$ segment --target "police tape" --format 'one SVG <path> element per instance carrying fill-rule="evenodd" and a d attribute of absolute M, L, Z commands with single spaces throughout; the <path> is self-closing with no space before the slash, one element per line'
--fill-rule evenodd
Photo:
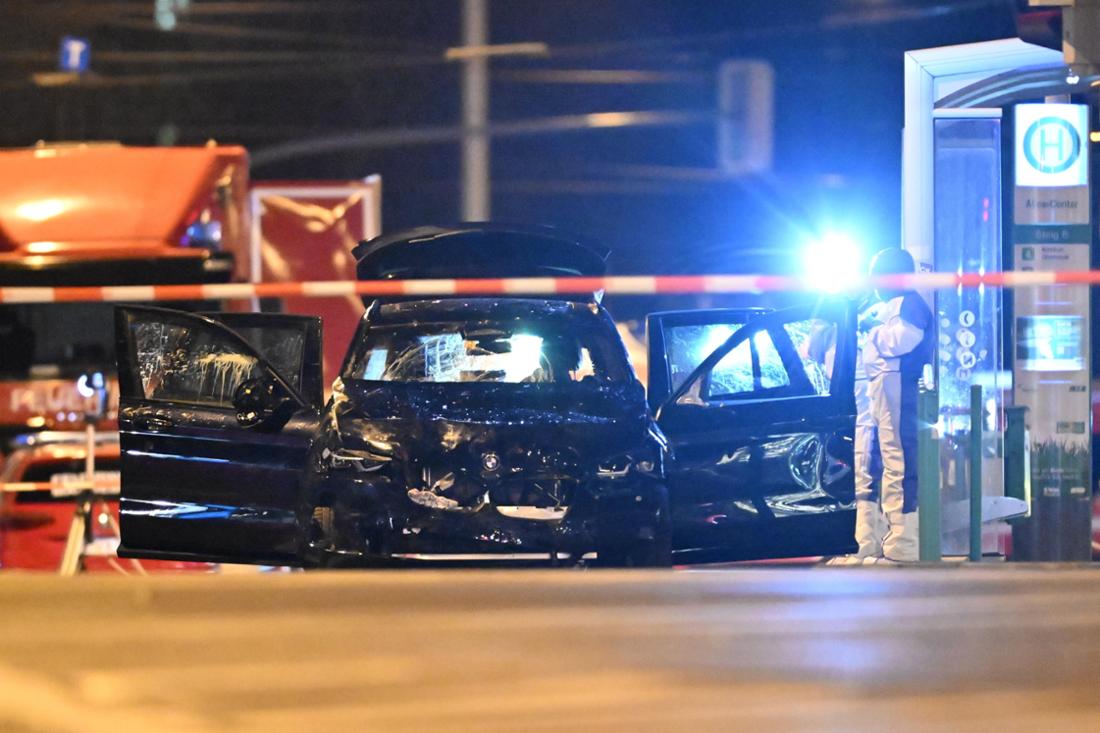
<path fill-rule="evenodd" d="M 87 490 L 93 491 L 96 496 L 117 496 L 120 492 L 120 479 L 109 480 L 99 480 L 93 483 L 79 482 L 60 484 L 48 481 L 30 482 L 0 482 L 0 493 L 50 492 L 53 497 L 58 498 L 74 497 L 81 492 Z"/>
<path fill-rule="evenodd" d="M 934 272 L 864 278 L 844 283 L 823 283 L 818 279 L 799 276 L 771 275 L 635 275 L 592 277 L 550 277 L 328 281 L 162 285 L 38 287 L 0 287 L 0 304 L 67 302 L 137 302 L 355 296 L 390 297 L 474 295 L 538 295 L 581 294 L 599 291 L 612 295 L 753 294 L 769 292 L 798 292 L 828 294 L 856 293 L 876 288 L 926 290 L 985 287 L 998 288 L 1022 288 L 1056 285 L 1100 285 L 1100 270 L 1050 271 L 964 273 Z"/>

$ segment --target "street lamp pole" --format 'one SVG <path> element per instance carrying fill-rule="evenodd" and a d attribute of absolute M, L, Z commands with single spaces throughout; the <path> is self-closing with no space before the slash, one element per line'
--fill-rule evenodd
<path fill-rule="evenodd" d="M 471 56 L 463 61 L 462 92 L 463 137 L 462 150 L 462 218 L 466 221 L 487 221 L 491 215 L 490 169 L 490 140 L 488 132 L 489 110 L 489 56 L 481 54 Z M 463 42 L 466 47 L 485 47 L 489 41 L 489 0 L 463 0 Z"/>

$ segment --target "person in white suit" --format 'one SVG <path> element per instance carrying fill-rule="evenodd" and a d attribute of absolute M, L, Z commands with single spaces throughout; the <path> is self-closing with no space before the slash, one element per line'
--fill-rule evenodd
<path fill-rule="evenodd" d="M 917 440 L 918 422 L 917 399 L 919 384 L 925 365 L 931 362 L 934 346 L 934 322 L 932 313 L 924 299 L 915 291 L 896 288 L 879 288 L 877 293 L 882 303 L 876 322 L 869 325 L 860 358 L 867 377 L 868 410 L 865 417 L 867 425 L 873 425 L 882 464 L 881 486 L 877 498 L 872 490 L 860 497 L 860 483 L 857 475 L 857 537 L 861 537 L 861 552 L 868 562 L 914 562 L 918 560 L 917 491 Z M 900 247 L 880 251 L 871 263 L 871 276 L 883 276 L 914 273 L 915 268 L 912 256 Z M 881 515 L 872 510 L 875 504 L 881 508 Z"/>

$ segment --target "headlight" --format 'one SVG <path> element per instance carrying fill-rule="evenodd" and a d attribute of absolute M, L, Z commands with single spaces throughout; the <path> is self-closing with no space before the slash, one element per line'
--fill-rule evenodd
<path fill-rule="evenodd" d="M 393 456 L 394 452 L 394 448 L 393 444 L 383 440 L 368 438 L 364 438 L 369 447 L 370 452 L 385 459 Z"/>
<path fill-rule="evenodd" d="M 633 472 L 652 477 L 660 477 L 661 471 L 661 460 L 659 454 L 651 455 L 652 450 L 643 450 L 644 455 L 622 454 L 611 457 L 600 462 L 597 467 L 597 477 L 607 479 L 617 479 L 625 477 Z"/>
<path fill-rule="evenodd" d="M 371 472 L 379 470 L 391 460 L 389 456 L 385 456 L 368 450 L 341 447 L 334 450 L 326 448 L 322 451 L 321 457 L 328 465 L 331 470 L 352 470 L 360 472 Z"/>
<path fill-rule="evenodd" d="M 597 468 L 597 476 L 601 478 L 615 479 L 627 476 L 631 470 L 632 460 L 629 455 L 623 454 L 601 462 Z"/>

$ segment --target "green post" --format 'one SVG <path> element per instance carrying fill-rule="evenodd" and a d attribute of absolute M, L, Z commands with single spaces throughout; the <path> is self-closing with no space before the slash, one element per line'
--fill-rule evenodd
<path fill-rule="evenodd" d="M 981 539 L 982 497 L 982 449 L 983 419 L 982 388 L 978 385 L 972 385 L 970 404 L 970 449 L 969 453 L 970 477 L 969 511 L 970 516 L 969 533 L 969 560 L 977 562 L 982 560 Z"/>
<path fill-rule="evenodd" d="M 941 498 L 939 452 L 939 443 L 936 431 L 939 409 L 937 391 L 931 390 L 921 392 L 918 398 L 918 489 L 919 559 L 923 562 L 938 562 L 942 560 L 941 537 Z"/>

